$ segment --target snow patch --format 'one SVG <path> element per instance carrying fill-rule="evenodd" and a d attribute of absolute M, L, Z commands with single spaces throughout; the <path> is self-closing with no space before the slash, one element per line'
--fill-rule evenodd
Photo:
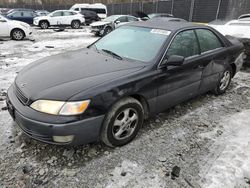
<path fill-rule="evenodd" d="M 222 146 L 222 150 L 218 151 L 219 155 L 210 167 L 204 177 L 202 181 L 202 187 L 211 188 L 225 187 L 229 188 L 242 187 L 247 187 L 246 179 L 250 180 L 250 110 L 246 110 L 230 117 L 226 117 L 222 120 L 222 124 L 225 130 L 225 134 L 223 135 L 223 139 L 220 140 L 218 144 Z"/>
<path fill-rule="evenodd" d="M 144 188 L 155 188 L 166 187 L 164 180 L 161 179 L 157 174 L 157 173 L 152 172 L 148 172 L 148 171 L 144 169 L 144 167 L 134 162 L 128 161 L 129 160 L 124 160 L 121 164 L 121 165 L 115 168 L 112 173 L 113 176 L 106 187 L 107 188 L 121 188 L 125 187 Z"/>

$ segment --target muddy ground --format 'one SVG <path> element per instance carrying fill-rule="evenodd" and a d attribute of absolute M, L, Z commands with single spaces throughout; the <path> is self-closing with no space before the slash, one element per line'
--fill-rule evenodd
<path fill-rule="evenodd" d="M 68 147 L 49 145 L 32 140 L 25 136 L 12 121 L 5 107 L 5 95 L 7 89 L 13 81 L 16 74 L 22 67 L 35 60 L 51 55 L 84 47 L 97 39 L 89 33 L 87 29 L 73 30 L 57 33 L 50 30 L 44 31 L 36 30 L 34 35 L 35 41 L 28 40 L 20 42 L 8 40 L 0 42 L 0 187 L 127 187 L 202 187 L 209 184 L 206 175 L 213 163 L 220 155 L 223 145 L 216 144 L 217 140 L 223 138 L 227 125 L 222 122 L 232 116 L 250 108 L 250 69 L 244 69 L 236 75 L 227 93 L 219 96 L 208 93 L 174 107 L 146 121 L 137 138 L 129 144 L 120 148 L 112 149 L 97 143 L 84 146 Z M 239 186 L 250 187 L 247 179 Z"/>

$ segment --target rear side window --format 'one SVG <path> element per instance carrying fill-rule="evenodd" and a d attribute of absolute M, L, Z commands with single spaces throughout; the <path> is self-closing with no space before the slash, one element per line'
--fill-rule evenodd
<path fill-rule="evenodd" d="M 74 15 L 73 12 L 67 11 L 63 12 L 63 15 L 66 16 L 70 16 Z"/>
<path fill-rule="evenodd" d="M 196 30 L 198 38 L 200 44 L 201 52 L 205 52 L 213 50 L 219 48 L 223 46 L 220 40 L 219 39 L 213 32 L 206 29 L 198 29 Z"/>
<path fill-rule="evenodd" d="M 127 17 L 128 21 L 129 22 L 138 21 L 138 19 L 134 17 L 129 16 Z"/>
<path fill-rule="evenodd" d="M 31 12 L 23 12 L 23 16 L 26 17 L 33 17 L 33 13 Z"/>
<path fill-rule="evenodd" d="M 167 55 L 168 57 L 172 55 L 177 55 L 185 57 L 185 58 L 200 54 L 199 53 L 199 49 L 197 39 L 193 30 L 187 30 L 189 31 L 184 31 L 180 33 L 175 37 L 170 46 L 168 50 Z"/>

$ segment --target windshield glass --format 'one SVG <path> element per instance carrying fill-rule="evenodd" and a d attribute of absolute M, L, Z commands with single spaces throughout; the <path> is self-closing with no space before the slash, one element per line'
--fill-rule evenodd
<path fill-rule="evenodd" d="M 103 21 L 107 22 L 111 22 L 115 20 L 121 16 L 114 15 L 112 16 L 110 16 L 104 19 Z"/>
<path fill-rule="evenodd" d="M 170 33 L 170 31 L 155 29 L 141 27 L 129 26 L 124 26 L 114 30 L 111 34 L 107 35 L 94 44 L 97 50 L 108 50 L 123 58 L 127 58 L 144 62 L 148 62 L 154 59 L 161 48 L 168 37 Z"/>

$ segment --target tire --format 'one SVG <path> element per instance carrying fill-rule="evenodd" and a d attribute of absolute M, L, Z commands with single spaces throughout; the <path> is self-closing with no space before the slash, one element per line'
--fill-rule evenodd
<path fill-rule="evenodd" d="M 19 41 L 24 39 L 25 35 L 24 31 L 20 29 L 15 29 L 11 31 L 11 37 L 14 41 L 15 40 Z"/>
<path fill-rule="evenodd" d="M 135 138 L 139 131 L 143 123 L 144 117 L 144 110 L 140 102 L 133 98 L 128 97 L 130 98 L 126 98 L 122 99 L 115 104 L 106 115 L 103 125 L 101 135 L 101 141 L 108 146 L 113 147 L 122 146 L 130 142 Z"/>
<path fill-rule="evenodd" d="M 74 29 L 79 29 L 81 25 L 80 21 L 76 20 L 73 20 L 71 24 L 71 27 Z"/>
<path fill-rule="evenodd" d="M 104 30 L 103 36 L 107 35 L 108 34 L 112 31 L 112 28 L 110 27 L 106 27 Z"/>
<path fill-rule="evenodd" d="M 229 66 L 230 67 L 226 68 L 220 77 L 220 78 L 216 87 L 213 92 L 217 95 L 221 95 L 221 94 L 225 93 L 229 86 L 231 82 L 231 80 L 233 76 L 233 72 L 231 67 Z"/>
<path fill-rule="evenodd" d="M 39 25 L 41 28 L 42 29 L 48 29 L 49 27 L 49 22 L 47 21 L 40 21 Z"/>

